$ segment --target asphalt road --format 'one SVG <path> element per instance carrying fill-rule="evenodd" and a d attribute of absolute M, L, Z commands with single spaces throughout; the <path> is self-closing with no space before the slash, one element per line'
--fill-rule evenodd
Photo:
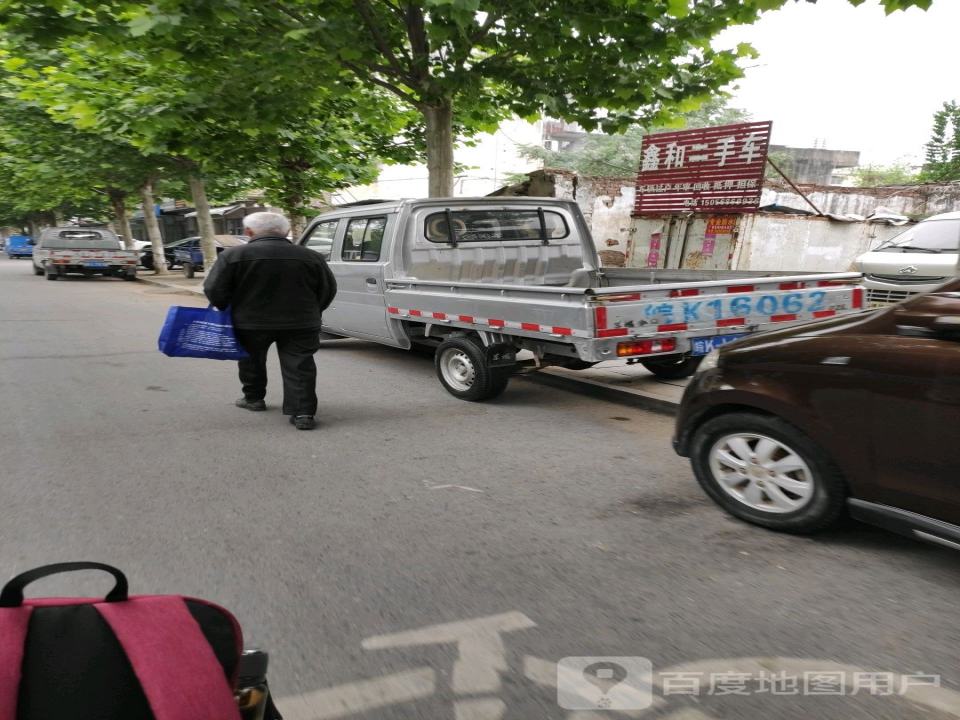
<path fill-rule="evenodd" d="M 126 569 L 135 593 L 174 592 L 213 599 L 236 611 L 250 644 L 272 652 L 271 682 L 292 719 L 334 717 L 472 719 L 606 718 L 946 718 L 960 716 L 960 622 L 956 609 L 960 555 L 855 524 L 816 538 L 789 537 L 754 528 L 726 517 L 700 494 L 686 463 L 670 450 L 671 418 L 518 379 L 497 402 L 480 405 L 458 401 L 441 390 L 429 359 L 355 341 L 330 342 L 318 353 L 321 426 L 312 433 L 293 430 L 279 411 L 279 381 L 268 391 L 268 413 L 248 413 L 232 406 L 239 393 L 233 364 L 163 357 L 154 348 L 167 306 L 201 301 L 138 283 L 99 279 L 47 282 L 31 275 L 28 261 L 0 260 L 0 571 L 5 576 L 41 563 L 92 558 Z M 660 675 L 657 706 L 624 714 L 562 710 L 555 701 L 556 661 L 567 656 L 644 657 L 656 670 L 699 675 L 700 689 L 681 694 Z M 846 675 L 843 695 L 773 693 L 760 676 L 832 670 Z M 851 677 L 858 671 L 941 675 L 943 690 L 919 689 L 904 698 Z M 38 583 L 36 594 L 102 593 L 107 580 L 81 575 Z M 741 670 L 752 673 L 746 694 L 725 690 Z M 562 682 L 583 681 L 576 670 Z"/>

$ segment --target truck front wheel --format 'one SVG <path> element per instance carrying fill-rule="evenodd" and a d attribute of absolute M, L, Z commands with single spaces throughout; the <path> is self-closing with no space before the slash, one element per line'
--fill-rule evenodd
<path fill-rule="evenodd" d="M 455 337 L 444 340 L 437 348 L 435 354 L 435 368 L 440 381 L 448 392 L 457 398 L 469 401 L 484 401 L 499 396 L 506 389 L 511 373 L 511 367 L 490 367 L 485 350 L 480 344 L 466 337 Z"/>
<path fill-rule="evenodd" d="M 694 374 L 702 360 L 700 356 L 685 357 L 680 355 L 674 355 L 661 358 L 653 358 L 641 361 L 644 367 L 657 377 L 663 379 L 680 379 L 688 377 Z"/>

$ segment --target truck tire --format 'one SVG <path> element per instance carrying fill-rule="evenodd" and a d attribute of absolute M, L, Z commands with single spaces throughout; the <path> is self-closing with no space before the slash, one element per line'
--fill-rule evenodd
<path fill-rule="evenodd" d="M 644 367 L 657 377 L 663 379 L 681 379 L 693 376 L 702 360 L 701 356 L 692 356 L 688 357 L 677 355 L 660 358 L 655 358 L 641 361 Z"/>
<path fill-rule="evenodd" d="M 506 389 L 512 371 L 510 367 L 493 368 L 489 366 L 485 350 L 479 343 L 466 337 L 453 337 L 445 340 L 435 349 L 434 362 L 438 378 L 448 392 L 459 399 L 477 402 L 488 400 L 498 396 Z"/>
<path fill-rule="evenodd" d="M 183 264 L 184 273 L 186 278 L 193 278 L 195 275 L 195 270 L 193 264 L 189 262 Z"/>
<path fill-rule="evenodd" d="M 137 278 L 136 271 L 124 273 L 122 277 L 126 281 L 135 281 Z"/>

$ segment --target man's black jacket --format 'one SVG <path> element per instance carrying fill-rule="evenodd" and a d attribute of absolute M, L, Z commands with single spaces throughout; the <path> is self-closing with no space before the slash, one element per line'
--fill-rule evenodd
<path fill-rule="evenodd" d="M 247 244 L 226 249 L 222 251 L 203 284 L 204 291 L 211 303 L 219 309 L 232 308 L 234 326 L 243 329 L 320 329 L 321 314 L 331 303 L 337 291 L 336 281 L 325 261 L 319 254 L 305 247 L 293 244 L 281 237 L 264 236 L 251 239 Z"/>

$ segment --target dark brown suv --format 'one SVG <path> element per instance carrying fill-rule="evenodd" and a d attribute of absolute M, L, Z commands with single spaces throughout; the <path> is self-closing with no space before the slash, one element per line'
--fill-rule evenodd
<path fill-rule="evenodd" d="M 677 453 L 689 457 L 699 483 L 718 504 L 740 519 L 782 531 L 813 532 L 832 524 L 846 509 L 858 519 L 960 549 L 960 279 L 892 308 L 759 335 L 726 346 L 707 357 L 683 397 L 674 442 Z"/>

